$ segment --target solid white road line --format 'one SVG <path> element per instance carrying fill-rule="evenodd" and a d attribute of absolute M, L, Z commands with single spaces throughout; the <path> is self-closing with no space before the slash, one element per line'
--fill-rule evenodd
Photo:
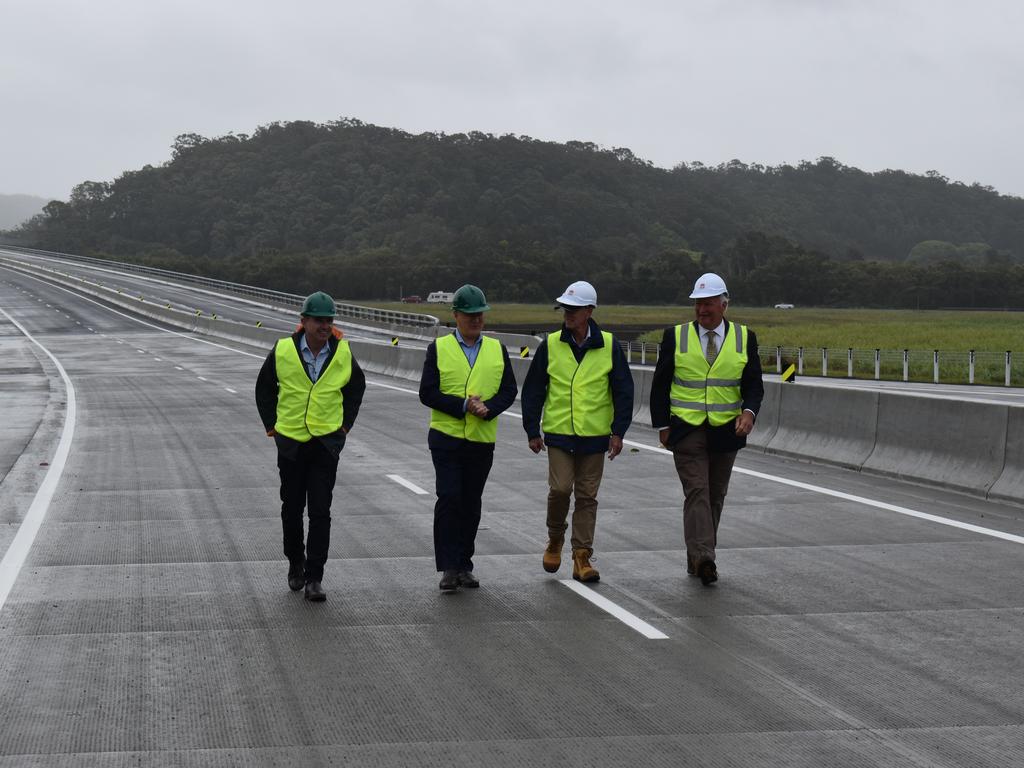
<path fill-rule="evenodd" d="M 568 579 L 559 581 L 564 585 L 598 607 L 649 639 L 668 639 L 667 635 L 633 614 L 627 611 L 590 588 L 574 580 Z"/>
<path fill-rule="evenodd" d="M 1024 545 L 1024 537 L 989 528 L 921 512 L 908 508 L 811 484 L 772 475 L 765 473 L 734 466 L 733 471 L 742 474 L 777 483 L 810 491 L 911 517 Z M 662 448 L 624 439 L 624 444 L 671 456 L 671 451 Z"/>
<path fill-rule="evenodd" d="M 388 474 L 386 477 L 396 483 L 410 490 L 417 495 L 428 495 L 428 492 L 409 481 L 396 474 Z"/>
<path fill-rule="evenodd" d="M 235 394 L 237 394 L 237 390 L 227 387 L 225 387 L 225 390 L 230 393 Z"/>
<path fill-rule="evenodd" d="M 912 509 L 811 484 L 780 477 L 756 471 L 734 466 L 734 472 L 781 484 L 806 490 L 915 518 L 1024 545 L 1024 536 L 1018 535 L 917 511 Z M 669 456 L 673 453 L 661 447 L 626 439 L 623 439 L 625 445 Z M 412 390 L 390 385 L 376 384 L 387 388 L 412 394 L 419 394 Z M 521 420 L 521 414 L 507 411 L 502 414 Z"/>
<path fill-rule="evenodd" d="M 1 313 L 50 358 L 55 365 L 65 385 L 67 404 L 64 422 L 57 448 L 46 474 L 23 519 L 18 531 L 0 562 L 0 608 L 2 608 L 25 561 L 43 520 L 66 463 L 75 429 L 76 413 L 76 400 L 74 387 L 67 373 L 57 358 L 4 310 L 0 309 Z"/>

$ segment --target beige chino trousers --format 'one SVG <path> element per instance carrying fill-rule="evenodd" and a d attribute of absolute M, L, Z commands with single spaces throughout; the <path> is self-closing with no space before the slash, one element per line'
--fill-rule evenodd
<path fill-rule="evenodd" d="M 572 453 L 549 445 L 547 449 L 549 464 L 549 491 L 547 509 L 547 524 L 549 537 L 553 539 L 564 538 L 571 494 L 575 496 L 575 505 L 572 518 L 571 546 L 573 550 L 586 549 L 589 556 L 593 554 L 593 542 L 596 523 L 597 495 L 603 474 L 604 452 L 582 455 Z"/>

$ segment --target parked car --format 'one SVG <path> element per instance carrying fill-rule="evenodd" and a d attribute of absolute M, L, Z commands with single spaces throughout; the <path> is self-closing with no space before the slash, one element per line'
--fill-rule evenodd
<path fill-rule="evenodd" d="M 423 299 L 418 295 L 410 295 L 402 298 L 401 301 L 403 303 L 423 303 Z"/>
<path fill-rule="evenodd" d="M 779 303 L 774 305 L 774 308 L 779 309 L 793 309 L 795 304 L 787 303 Z"/>

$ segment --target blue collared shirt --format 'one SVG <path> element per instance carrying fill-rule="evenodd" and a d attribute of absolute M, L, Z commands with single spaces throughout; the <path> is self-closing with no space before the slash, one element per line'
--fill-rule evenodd
<path fill-rule="evenodd" d="M 479 352 L 482 346 L 482 335 L 478 337 L 475 343 L 471 346 L 465 341 L 458 329 L 455 329 L 454 334 L 468 360 L 470 367 L 474 366 Z"/>
<path fill-rule="evenodd" d="M 325 343 L 318 354 L 314 355 L 307 343 L 305 334 L 303 334 L 300 340 L 299 345 L 300 352 L 311 379 L 315 383 L 318 379 L 330 351 L 330 345 Z"/>

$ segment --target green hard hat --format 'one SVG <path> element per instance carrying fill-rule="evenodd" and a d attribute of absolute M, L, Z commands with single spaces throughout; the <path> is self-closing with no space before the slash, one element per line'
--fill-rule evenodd
<path fill-rule="evenodd" d="M 308 296 L 304 302 L 301 311 L 301 315 L 313 317 L 334 317 L 336 313 L 335 303 L 332 297 L 323 291 L 318 291 Z"/>
<path fill-rule="evenodd" d="M 483 292 L 478 286 L 467 284 L 459 288 L 455 293 L 453 299 L 452 309 L 466 313 L 477 313 L 486 311 L 490 309 Z"/>

